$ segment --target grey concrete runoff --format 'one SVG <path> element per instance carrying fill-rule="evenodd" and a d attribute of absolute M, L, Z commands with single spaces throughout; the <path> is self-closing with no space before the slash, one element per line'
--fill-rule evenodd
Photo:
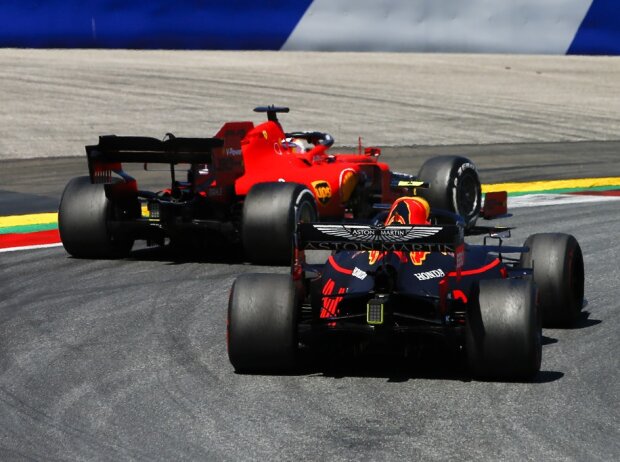
<path fill-rule="evenodd" d="M 487 144 L 620 140 L 620 57 L 606 57 L 380 53 L 259 52 L 0 49 L 0 89 L 3 98 L 0 113 L 0 159 L 71 156 L 83 155 L 83 145 L 95 142 L 99 134 L 132 134 L 160 137 L 169 132 L 185 136 L 212 136 L 225 120 L 262 120 L 250 110 L 257 105 L 274 104 L 290 106 L 293 112 L 282 117 L 286 129 L 314 129 L 331 132 L 339 145 L 355 146 L 360 135 L 367 144 L 389 146 Z"/>

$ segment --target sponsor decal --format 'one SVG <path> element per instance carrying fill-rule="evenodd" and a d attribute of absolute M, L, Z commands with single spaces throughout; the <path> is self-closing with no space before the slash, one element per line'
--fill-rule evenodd
<path fill-rule="evenodd" d="M 317 199 L 322 205 L 326 205 L 330 200 L 332 196 L 331 188 L 328 182 L 323 180 L 318 180 L 320 181 L 315 181 L 311 183 L 312 186 L 315 192 L 315 195 Z"/>
<path fill-rule="evenodd" d="M 443 229 L 442 227 L 430 226 L 392 226 L 384 228 L 373 228 L 362 225 L 318 225 L 312 225 L 318 230 L 325 234 L 355 241 L 370 242 L 377 241 L 394 242 L 392 243 L 407 241 L 413 239 L 418 239 L 433 236 Z"/>
<path fill-rule="evenodd" d="M 422 281 L 431 279 L 440 278 L 445 276 L 445 273 L 440 269 L 434 269 L 436 270 L 432 270 L 424 272 L 418 273 L 414 273 L 414 275 L 418 280 Z"/>
<path fill-rule="evenodd" d="M 223 188 L 219 187 L 215 187 L 207 189 L 207 195 L 210 197 L 219 197 L 223 196 Z"/>
<path fill-rule="evenodd" d="M 226 152 L 226 155 L 231 156 L 239 156 L 242 154 L 242 150 L 241 149 L 227 148 L 225 152 Z"/>
<path fill-rule="evenodd" d="M 450 244 L 426 244 L 422 243 L 418 244 L 410 243 L 394 243 L 378 241 L 366 242 L 335 242 L 313 241 L 309 241 L 305 243 L 304 248 L 308 250 L 325 250 L 348 251 L 359 251 L 396 252 L 454 252 L 455 248 Z M 370 263 L 373 264 L 371 255 L 369 257 Z"/>
<path fill-rule="evenodd" d="M 413 251 L 415 252 L 410 252 L 409 254 L 412 264 L 417 266 L 421 266 L 426 259 L 430 252 L 420 251 L 417 252 Z"/>
<path fill-rule="evenodd" d="M 476 167 L 474 164 L 470 163 L 465 163 L 458 169 L 457 173 L 454 178 L 454 183 L 455 191 L 459 180 L 461 176 L 466 170 L 470 169 L 474 171 L 477 171 Z"/>
<path fill-rule="evenodd" d="M 353 270 L 352 275 L 357 278 L 361 280 L 363 280 L 367 277 L 367 273 L 357 267 L 356 266 Z"/>
<path fill-rule="evenodd" d="M 265 140 L 269 139 L 268 138 L 268 133 L 265 129 L 264 131 L 263 129 L 262 134 Z"/>

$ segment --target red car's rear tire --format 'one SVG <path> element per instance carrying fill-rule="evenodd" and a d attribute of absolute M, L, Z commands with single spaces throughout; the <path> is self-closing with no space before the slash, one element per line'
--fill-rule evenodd
<path fill-rule="evenodd" d="M 107 198 L 104 184 L 92 184 L 89 177 L 76 177 L 69 181 L 64 190 L 60 201 L 58 217 L 60 237 L 64 247 L 68 253 L 77 258 L 120 258 L 126 256 L 130 252 L 134 242 L 132 238 L 112 234 L 108 228 L 108 221 L 114 216 L 114 204 Z"/>
<path fill-rule="evenodd" d="M 314 196 L 306 186 L 294 183 L 275 182 L 257 184 L 251 188 L 244 201 L 241 231 L 242 243 L 245 254 L 249 261 L 256 264 L 268 264 L 287 265 L 291 263 L 293 238 L 296 228 L 296 224 L 300 221 L 310 222 L 317 221 L 318 217 Z"/>

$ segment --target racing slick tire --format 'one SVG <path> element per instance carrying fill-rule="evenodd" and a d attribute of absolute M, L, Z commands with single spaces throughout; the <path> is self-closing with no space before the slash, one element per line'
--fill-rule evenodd
<path fill-rule="evenodd" d="M 313 194 L 306 186 L 297 183 L 275 182 L 258 183 L 250 189 L 244 202 L 242 218 L 241 235 L 244 252 L 251 263 L 258 264 L 266 264 L 287 265 L 291 263 L 293 238 L 296 229 L 296 225 L 299 221 L 312 222 L 318 220 L 317 208 Z"/>
<path fill-rule="evenodd" d="M 542 334 L 540 318 L 536 303 L 536 290 L 533 281 L 525 279 L 504 279 L 500 280 L 483 280 L 473 288 L 468 308 L 466 328 L 466 351 L 470 370 L 475 377 L 483 379 L 526 380 L 533 378 L 540 369 L 542 348 L 541 338 Z"/>
<path fill-rule="evenodd" d="M 461 215 L 465 223 L 466 229 L 471 229 L 475 224 L 480 214 L 482 192 L 477 170 L 473 162 L 462 156 L 439 156 L 427 160 L 420 169 L 418 175 L 418 180 L 428 183 L 431 188 L 419 191 L 420 195 L 428 201 L 432 208 L 444 209 Z"/>
<path fill-rule="evenodd" d="M 62 243 L 66 251 L 75 258 L 101 258 L 106 259 L 121 258 L 129 254 L 134 243 L 133 239 L 121 237 L 111 234 L 108 228 L 108 220 L 114 215 L 114 204 L 107 198 L 104 184 L 92 184 L 89 177 L 75 177 L 69 181 L 62 194 L 59 207 L 58 218 L 59 231 Z"/>
<path fill-rule="evenodd" d="M 542 233 L 529 236 L 523 245 L 530 249 L 521 255 L 521 266 L 525 268 L 533 268 L 533 278 L 538 290 L 538 302 L 542 317 L 544 327 L 567 327 L 575 323 L 579 317 L 583 306 L 584 292 L 584 264 L 583 255 L 579 244 L 574 236 L 561 233 Z"/>
<path fill-rule="evenodd" d="M 298 303 L 296 291 L 291 276 L 287 274 L 243 274 L 236 279 L 231 289 L 228 308 L 227 336 L 229 360 L 237 372 L 262 372 L 267 373 L 284 372 L 293 368 L 296 362 L 297 350 L 297 325 Z"/>

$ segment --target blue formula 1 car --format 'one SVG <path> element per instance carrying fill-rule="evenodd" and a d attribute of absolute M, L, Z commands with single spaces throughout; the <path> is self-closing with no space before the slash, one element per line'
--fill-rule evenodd
<path fill-rule="evenodd" d="M 488 228 L 483 246 L 464 243 L 464 223 L 458 215 L 440 211 L 430 211 L 427 201 L 418 197 L 402 197 L 393 204 L 385 220 L 379 224 L 300 223 L 295 244 L 295 257 L 290 274 L 245 274 L 237 278 L 232 287 L 228 310 L 228 352 L 231 363 L 238 372 L 268 372 L 289 371 L 297 365 L 299 349 L 318 349 L 330 341 L 347 342 L 361 347 L 378 342 L 386 342 L 398 347 L 409 348 L 439 339 L 465 353 L 472 376 L 484 379 L 529 380 L 540 370 L 542 326 L 565 326 L 575 322 L 582 308 L 584 289 L 584 265 L 580 247 L 574 236 L 563 234 L 537 234 L 530 236 L 522 247 L 506 247 L 501 240 L 509 234 L 509 229 Z M 305 260 L 312 250 L 332 251 L 324 264 L 309 264 Z"/>

